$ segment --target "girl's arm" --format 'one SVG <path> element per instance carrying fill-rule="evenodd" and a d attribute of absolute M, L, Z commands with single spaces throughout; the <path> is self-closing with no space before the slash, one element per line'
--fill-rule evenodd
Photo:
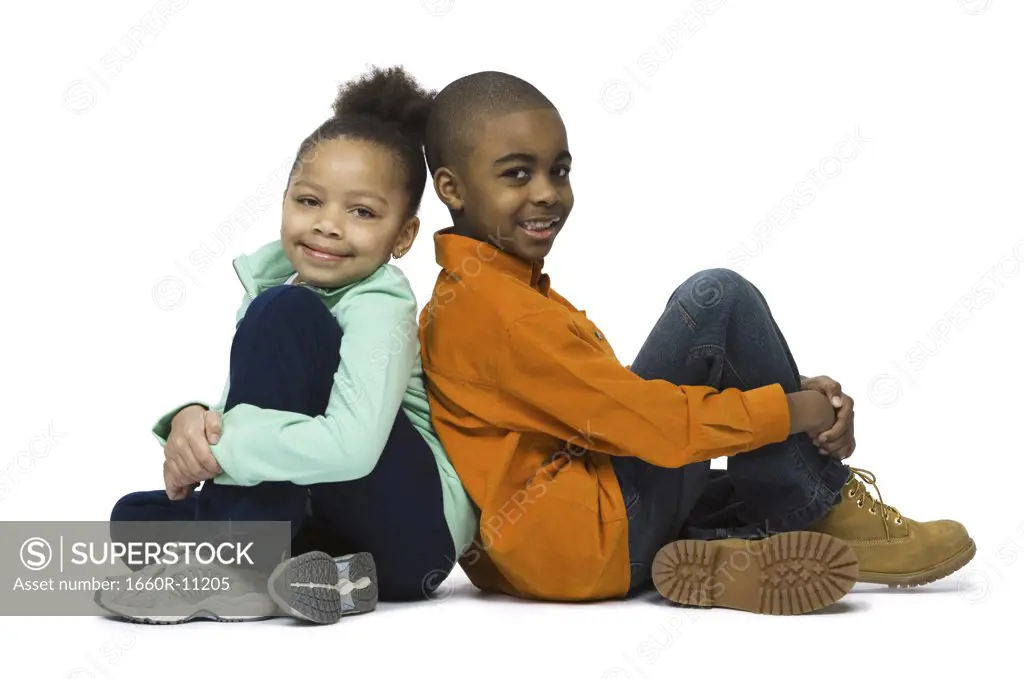
<path fill-rule="evenodd" d="M 376 465 L 388 439 L 419 354 L 415 298 L 404 277 L 379 276 L 369 281 L 357 294 L 339 301 L 334 311 L 343 330 L 339 365 L 325 414 L 318 417 L 239 404 L 223 416 L 223 435 L 211 449 L 225 474 L 216 478 L 218 484 L 253 485 L 265 481 L 288 481 L 301 485 L 352 480 L 367 476 Z"/>

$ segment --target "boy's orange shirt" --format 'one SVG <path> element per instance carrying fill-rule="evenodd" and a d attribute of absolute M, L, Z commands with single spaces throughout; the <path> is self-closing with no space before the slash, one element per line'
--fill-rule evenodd
<path fill-rule="evenodd" d="M 481 514 L 478 542 L 459 562 L 477 587 L 527 598 L 573 601 L 621 597 L 629 590 L 630 573 L 626 511 L 610 456 L 635 456 L 655 465 L 673 467 L 746 451 L 788 438 L 790 411 L 780 384 L 745 391 L 697 386 L 676 386 L 665 380 L 643 380 L 621 365 L 602 333 L 588 318 L 553 290 L 539 263 L 531 265 L 488 244 L 443 230 L 434 235 L 437 263 L 442 267 L 430 301 L 421 312 L 419 334 L 433 423 L 458 475 Z"/>

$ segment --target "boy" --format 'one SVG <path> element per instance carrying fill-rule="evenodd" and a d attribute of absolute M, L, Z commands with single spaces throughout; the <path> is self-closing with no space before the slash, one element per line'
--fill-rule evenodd
<path fill-rule="evenodd" d="M 857 581 L 911 586 L 951 574 L 974 557 L 975 545 L 958 522 L 914 522 L 866 492 L 874 477 L 840 462 L 853 452 L 853 402 L 832 379 L 802 377 L 760 291 L 734 271 L 715 269 L 693 276 L 677 288 L 631 368 L 622 367 L 599 328 L 552 289 L 542 264 L 573 206 L 567 134 L 555 106 L 533 86 L 508 74 L 485 71 L 456 80 L 438 94 L 427 125 L 427 158 L 437 194 L 449 209 L 455 226 L 435 233 L 436 256 L 441 269 L 432 298 L 420 315 L 420 337 L 434 427 L 480 514 L 480 550 L 461 559 L 464 569 L 477 587 L 535 599 L 587 600 L 626 596 L 651 585 L 677 603 L 786 614 L 817 610 L 844 596 Z M 728 455 L 728 472 L 711 472 L 709 459 Z"/>

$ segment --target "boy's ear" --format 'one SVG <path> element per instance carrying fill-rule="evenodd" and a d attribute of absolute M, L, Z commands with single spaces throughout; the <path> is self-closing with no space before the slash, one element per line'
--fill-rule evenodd
<path fill-rule="evenodd" d="M 446 167 L 440 167 L 434 175 L 433 181 L 435 192 L 438 197 L 450 210 L 457 211 L 462 210 L 463 202 L 458 178 L 453 171 Z"/>
<path fill-rule="evenodd" d="M 399 232 L 392 250 L 392 258 L 398 259 L 405 255 L 411 248 L 414 241 L 418 233 L 420 222 L 419 217 L 413 217 L 404 223 Z"/>

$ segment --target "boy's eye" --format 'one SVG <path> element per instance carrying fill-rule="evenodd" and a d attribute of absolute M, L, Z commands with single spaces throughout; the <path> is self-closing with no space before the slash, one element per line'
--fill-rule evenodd
<path fill-rule="evenodd" d="M 367 208 L 363 207 L 354 208 L 354 212 L 361 218 L 368 219 L 374 216 L 373 212 Z"/>
<path fill-rule="evenodd" d="M 508 177 L 513 179 L 520 180 L 527 179 L 529 176 L 529 171 L 523 168 L 513 168 L 505 171 L 502 175 L 504 177 Z"/>
<path fill-rule="evenodd" d="M 556 177 L 561 178 L 567 178 L 570 172 L 570 168 L 566 166 L 558 166 L 553 171 Z"/>
<path fill-rule="evenodd" d="M 296 198 L 297 202 L 307 207 L 316 207 L 319 203 L 318 199 L 308 196 L 301 196 Z"/>

